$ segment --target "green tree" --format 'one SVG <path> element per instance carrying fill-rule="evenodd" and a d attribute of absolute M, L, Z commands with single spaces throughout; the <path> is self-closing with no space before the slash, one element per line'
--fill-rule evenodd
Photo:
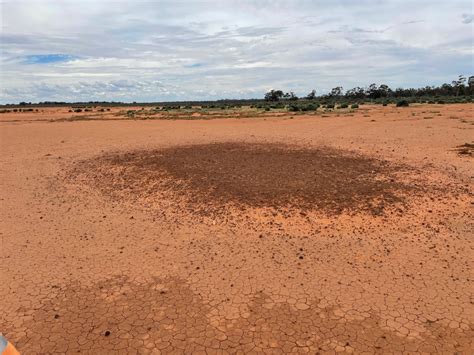
<path fill-rule="evenodd" d="M 306 99 L 311 100 L 315 99 L 316 97 L 316 91 L 313 89 L 306 97 Z"/>
<path fill-rule="evenodd" d="M 464 89 L 464 85 L 466 81 L 466 77 L 463 75 L 459 75 L 458 79 L 453 81 L 452 82 L 452 86 L 455 88 L 456 96 L 459 96 L 459 93 Z"/>
<path fill-rule="evenodd" d="M 265 98 L 264 96 L 265 101 L 279 101 L 283 96 L 283 91 L 281 90 L 273 90 L 273 89 L 271 90 L 265 94 Z"/>
<path fill-rule="evenodd" d="M 329 96 L 335 97 L 339 97 L 342 96 L 343 91 L 343 87 L 340 86 L 333 88 L 331 91 Z"/>

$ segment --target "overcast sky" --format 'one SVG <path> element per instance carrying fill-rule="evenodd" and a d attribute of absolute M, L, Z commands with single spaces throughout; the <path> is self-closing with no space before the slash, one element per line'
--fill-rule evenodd
<path fill-rule="evenodd" d="M 473 4 L 471 0 L 406 0 L 220 1 L 205 2 L 189 1 L 110 1 L 64 0 L 10 1 L 1 0 L 0 60 L 1 78 L 0 103 L 43 100 L 77 101 L 83 100 L 148 101 L 262 97 L 267 90 L 275 88 L 303 95 L 314 89 L 321 94 L 340 84 L 346 89 L 384 82 L 392 87 L 416 87 L 450 82 L 460 74 L 473 75 Z"/>

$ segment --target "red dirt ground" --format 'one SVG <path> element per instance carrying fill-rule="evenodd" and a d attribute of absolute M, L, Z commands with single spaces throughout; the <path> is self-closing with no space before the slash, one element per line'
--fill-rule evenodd
<path fill-rule="evenodd" d="M 472 156 L 458 151 L 472 144 L 473 105 L 422 105 L 405 108 L 365 106 L 357 111 L 304 115 L 264 113 L 255 117 L 200 119 L 189 120 L 185 113 L 174 116 L 185 120 L 129 120 L 116 108 L 103 116 L 72 118 L 67 108 L 46 109 L 42 112 L 1 114 L 1 245 L 0 330 L 22 353 L 334 353 L 473 353 L 473 272 Z"/>

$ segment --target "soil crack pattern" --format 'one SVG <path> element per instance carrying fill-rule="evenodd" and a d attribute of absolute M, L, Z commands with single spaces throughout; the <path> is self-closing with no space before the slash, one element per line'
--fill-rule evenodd
<path fill-rule="evenodd" d="M 468 352 L 473 331 L 461 332 L 432 322 L 428 334 L 422 337 L 408 339 L 385 327 L 376 314 L 350 320 L 344 319 L 334 307 L 321 307 L 316 299 L 303 308 L 284 302 L 276 304 L 269 302 L 268 296 L 263 293 L 256 294 L 252 302 L 244 308 L 239 316 L 227 318 L 217 313 L 215 308 L 201 297 L 193 292 L 184 280 L 170 277 L 142 283 L 132 282 L 125 277 L 119 276 L 86 287 L 80 284 L 71 284 L 59 291 L 56 297 L 45 302 L 41 308 L 31 313 L 31 324 L 27 324 L 28 337 L 19 338 L 16 344 L 26 353 L 90 353 L 99 348 L 104 353 L 116 353 L 125 352 L 185 354 L 198 353 L 325 353 L 332 351 L 351 353 L 383 353 L 387 350 L 398 352 L 440 352 L 445 353 Z M 449 334 L 450 343 L 444 339 Z"/>

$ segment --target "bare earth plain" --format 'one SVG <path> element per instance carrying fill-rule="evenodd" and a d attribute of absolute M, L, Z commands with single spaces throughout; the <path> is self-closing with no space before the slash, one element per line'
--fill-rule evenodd
<path fill-rule="evenodd" d="M 50 353 L 112 354 L 117 353 L 170 353 L 174 354 L 279 353 L 474 353 L 473 260 L 473 104 L 451 105 L 416 105 L 406 108 L 363 105 L 360 109 L 311 113 L 265 112 L 253 110 L 179 111 L 148 114 L 144 109 L 132 114 L 117 106 L 106 112 L 69 113 L 69 108 L 40 108 L 38 112 L 5 113 L 0 115 L 1 163 L 0 167 L 1 235 L 0 330 L 23 354 Z"/>

